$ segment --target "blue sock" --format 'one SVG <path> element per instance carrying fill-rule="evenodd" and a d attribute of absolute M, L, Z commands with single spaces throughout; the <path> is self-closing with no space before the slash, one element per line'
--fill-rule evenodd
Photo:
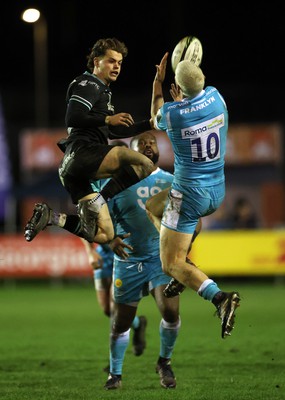
<path fill-rule="evenodd" d="M 133 329 L 137 329 L 138 328 L 140 324 L 140 320 L 138 316 L 135 316 L 134 320 L 133 321 L 131 326 Z"/>
<path fill-rule="evenodd" d="M 172 354 L 175 344 L 179 331 L 181 324 L 180 317 L 179 320 L 175 323 L 168 323 L 163 319 L 161 320 L 159 329 L 160 335 L 160 357 L 167 358 L 171 358 Z"/>
<path fill-rule="evenodd" d="M 126 350 L 129 343 L 130 333 L 130 328 L 129 330 L 118 335 L 115 339 L 111 333 L 110 344 L 110 372 L 113 374 L 118 375 L 122 375 L 123 363 Z"/>
<path fill-rule="evenodd" d="M 206 279 L 202 284 L 198 290 L 198 294 L 204 298 L 206 300 L 212 301 L 213 297 L 219 292 L 221 291 L 215 282 L 211 279 Z"/>

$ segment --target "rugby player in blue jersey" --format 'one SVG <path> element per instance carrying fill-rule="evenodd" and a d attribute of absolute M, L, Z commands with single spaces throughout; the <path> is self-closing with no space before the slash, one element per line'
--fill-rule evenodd
<path fill-rule="evenodd" d="M 170 187 L 173 178 L 171 174 L 157 167 L 154 172 L 146 178 L 116 195 L 108 204 L 117 237 L 109 244 L 115 253 L 113 278 L 114 300 L 114 317 L 110 340 L 110 373 L 105 386 L 105 390 L 116 389 L 121 386 L 124 356 L 129 343 L 130 329 L 132 321 L 135 316 L 139 302 L 145 296 L 151 293 L 155 300 L 162 317 L 159 330 L 160 336 L 160 351 L 156 369 L 160 377 L 160 385 L 165 388 L 175 388 L 177 383 L 171 365 L 171 358 L 180 326 L 179 305 L 179 296 L 172 298 L 167 298 L 163 295 L 163 291 L 171 278 L 162 272 L 159 250 L 159 234 L 154 226 L 149 220 L 145 210 L 145 203 L 147 199 L 165 189 Z M 156 138 L 151 132 L 145 132 L 132 139 L 130 144 L 130 148 L 143 154 L 150 158 L 156 167 L 159 157 L 159 153 Z"/>
<path fill-rule="evenodd" d="M 187 60 L 180 61 L 177 66 L 175 72 L 175 84 L 171 88 L 171 96 L 175 91 L 177 98 L 171 102 L 164 102 L 162 85 L 165 78 L 168 52 L 163 57 L 159 65 L 156 65 L 156 74 L 153 83 L 153 90 L 151 108 L 151 114 L 157 130 L 165 130 L 171 142 L 174 154 L 174 179 L 168 195 L 161 222 L 160 231 L 160 254 L 163 270 L 174 278 L 164 293 L 169 296 L 174 296 L 181 292 L 181 287 L 176 291 L 177 284 L 194 290 L 205 299 L 211 301 L 215 306 L 222 325 L 222 339 L 229 335 L 234 327 L 235 311 L 239 305 L 240 297 L 239 292 L 222 292 L 215 282 L 193 264 L 187 262 L 187 256 L 198 221 L 204 216 L 212 214 L 223 202 L 225 195 L 225 180 L 224 167 L 228 126 L 228 112 L 226 104 L 222 96 L 216 88 L 211 86 L 205 87 L 205 76 L 199 67 Z M 156 203 L 152 198 L 152 204 L 147 204 L 148 216 L 153 220 L 151 207 Z"/>

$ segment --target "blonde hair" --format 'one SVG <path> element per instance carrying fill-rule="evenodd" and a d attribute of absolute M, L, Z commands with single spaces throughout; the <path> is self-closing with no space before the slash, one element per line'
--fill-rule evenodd
<path fill-rule="evenodd" d="M 188 97 L 192 98 L 199 94 L 203 88 L 205 83 L 205 77 L 201 69 L 192 62 L 188 60 L 184 60 L 179 62 L 176 68 L 175 73 L 175 80 L 181 89 L 184 95 Z"/>

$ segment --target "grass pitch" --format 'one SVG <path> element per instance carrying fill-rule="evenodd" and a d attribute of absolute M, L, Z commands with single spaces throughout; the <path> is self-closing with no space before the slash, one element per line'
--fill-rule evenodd
<path fill-rule="evenodd" d="M 215 307 L 188 289 L 181 296 L 181 328 L 171 363 L 177 379 L 177 388 L 167 390 L 160 387 L 158 375 L 154 372 L 159 350 L 159 328 L 160 316 L 151 295 L 141 301 L 138 314 L 148 317 L 147 338 L 147 348 L 141 357 L 133 356 L 131 342 L 126 354 L 123 372 L 123 386 L 121 390 L 105 391 L 103 387 L 108 375 L 101 370 L 108 364 L 109 319 L 103 315 L 98 305 L 92 280 L 79 284 L 50 285 L 41 283 L 32 284 L 0 285 L 0 399 L 5 400 L 57 400 L 61 399 L 84 400 L 116 399 L 121 400 L 183 399 L 200 400 L 285 400 L 285 286 L 273 284 L 231 281 L 221 283 L 217 280 L 223 290 L 238 290 L 242 296 L 241 305 L 237 311 L 236 326 L 230 338 L 221 339 L 220 320 L 214 316 Z"/>

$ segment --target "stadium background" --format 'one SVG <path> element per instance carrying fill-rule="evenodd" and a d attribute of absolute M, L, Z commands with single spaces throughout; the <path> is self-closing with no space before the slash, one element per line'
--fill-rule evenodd
<path fill-rule="evenodd" d="M 52 207 L 73 212 L 73 208 L 65 191 L 60 185 L 57 174 L 57 167 L 60 154 L 55 144 L 55 139 L 65 134 L 63 124 L 65 108 L 65 94 L 68 83 L 85 69 L 85 58 L 93 44 L 100 37 L 117 36 L 127 44 L 129 52 L 119 79 L 112 87 L 116 111 L 130 111 L 136 119 L 148 117 L 152 81 L 156 65 L 165 51 L 171 52 L 179 39 L 188 34 L 196 35 L 202 41 L 204 52 L 202 64 L 207 83 L 218 87 L 226 99 L 230 115 L 230 126 L 226 167 L 227 195 L 223 209 L 229 213 L 236 198 L 243 196 L 250 200 L 254 207 L 258 220 L 258 231 L 229 233 L 225 230 L 213 231 L 211 218 L 204 220 L 204 232 L 200 237 L 195 256 L 210 273 L 228 276 L 243 275 L 283 275 L 285 246 L 284 231 L 285 212 L 284 189 L 284 122 L 281 61 L 280 49 L 284 35 L 284 23 L 274 8 L 240 3 L 229 11 L 219 4 L 195 5 L 180 0 L 172 7 L 167 7 L 164 2 L 138 3 L 135 8 L 124 2 L 98 3 L 62 0 L 57 2 L 34 1 L 10 2 L 3 5 L 4 18 L 1 29 L 3 61 L 0 65 L 0 81 L 1 111 L 0 128 L 1 140 L 0 221 L 1 225 L 0 248 L 1 255 L 0 274 L 3 279 L 19 269 L 18 261 L 27 258 L 27 276 L 37 275 L 43 264 L 42 246 L 48 246 L 51 253 L 56 254 L 51 237 L 59 237 L 62 249 L 71 239 L 78 250 L 84 251 L 79 242 L 54 229 L 43 233 L 42 237 L 29 244 L 24 241 L 22 231 L 36 201 L 48 201 Z M 41 77 L 47 79 L 47 107 L 36 116 L 35 75 L 44 71 L 37 71 L 34 62 L 35 28 L 20 19 L 23 10 L 31 6 L 40 8 L 47 27 L 47 73 Z M 161 156 L 160 165 L 171 171 L 173 158 L 168 141 L 164 134 L 158 133 Z M 205 260 L 205 249 L 219 261 L 221 247 L 224 251 L 223 266 L 212 269 L 212 260 Z M 167 90 L 174 77 L 169 65 L 165 86 L 166 99 L 169 94 Z M 243 253 L 237 251 L 236 244 L 243 248 Z M 66 264 L 73 264 L 70 256 Z M 87 262 L 82 253 L 82 264 Z M 51 261 L 47 270 L 54 268 Z M 38 264 L 34 264 L 39 253 Z"/>
<path fill-rule="evenodd" d="M 242 300 L 233 334 L 227 341 L 220 340 L 220 321 L 212 317 L 214 309 L 192 291 L 185 291 L 181 297 L 182 327 L 173 358 L 173 366 L 178 382 L 176 391 L 163 391 L 154 370 L 159 345 L 157 333 L 160 317 L 150 296 L 140 303 L 139 312 L 148 316 L 147 347 L 143 357 L 134 357 L 129 347 L 125 360 L 123 390 L 115 393 L 116 399 L 165 399 L 276 400 L 284 399 L 284 310 L 285 232 L 284 100 L 283 55 L 285 28 L 281 6 L 275 0 L 267 4 L 257 4 L 242 1 L 228 5 L 221 2 L 193 2 L 178 0 L 171 4 L 161 0 L 131 3 L 124 1 L 101 2 L 72 0 L 44 1 L 11 0 L 1 4 L 0 129 L 0 396 L 2 400 L 45 399 L 106 399 L 113 396 L 102 389 L 107 376 L 101 371 L 107 361 L 109 321 L 103 314 L 96 300 L 91 270 L 83 247 L 79 239 L 54 228 L 45 231 L 29 244 L 23 238 L 23 228 L 36 201 L 46 200 L 55 208 L 74 211 L 66 193 L 59 183 L 56 169 L 60 155 L 54 141 L 64 133 L 65 94 L 68 83 L 85 69 L 85 56 L 98 37 L 116 36 L 127 43 L 129 53 L 119 79 L 112 87 L 116 111 L 129 111 L 138 119 L 148 116 L 152 81 L 156 65 L 166 50 L 171 52 L 178 40 L 189 34 L 196 35 L 203 42 L 204 53 L 202 65 L 208 84 L 218 87 L 226 99 L 230 115 L 230 126 L 226 167 L 227 196 L 221 213 L 232 210 L 235 199 L 242 196 L 251 201 L 258 219 L 258 228 L 240 232 L 218 227 L 220 212 L 215 220 L 204 219 L 204 228 L 193 247 L 193 260 L 220 283 L 225 290 L 240 290 Z M 39 123 L 36 114 L 35 78 L 37 72 L 34 63 L 34 28 L 20 20 L 21 13 L 28 7 L 37 7 L 42 11 L 47 24 L 47 89 L 48 107 L 40 110 L 40 120 L 47 119 L 47 123 Z M 161 154 L 160 165 L 171 171 L 173 158 L 166 136 L 158 132 Z M 169 67 L 165 85 L 166 98 L 173 75 Z"/>

